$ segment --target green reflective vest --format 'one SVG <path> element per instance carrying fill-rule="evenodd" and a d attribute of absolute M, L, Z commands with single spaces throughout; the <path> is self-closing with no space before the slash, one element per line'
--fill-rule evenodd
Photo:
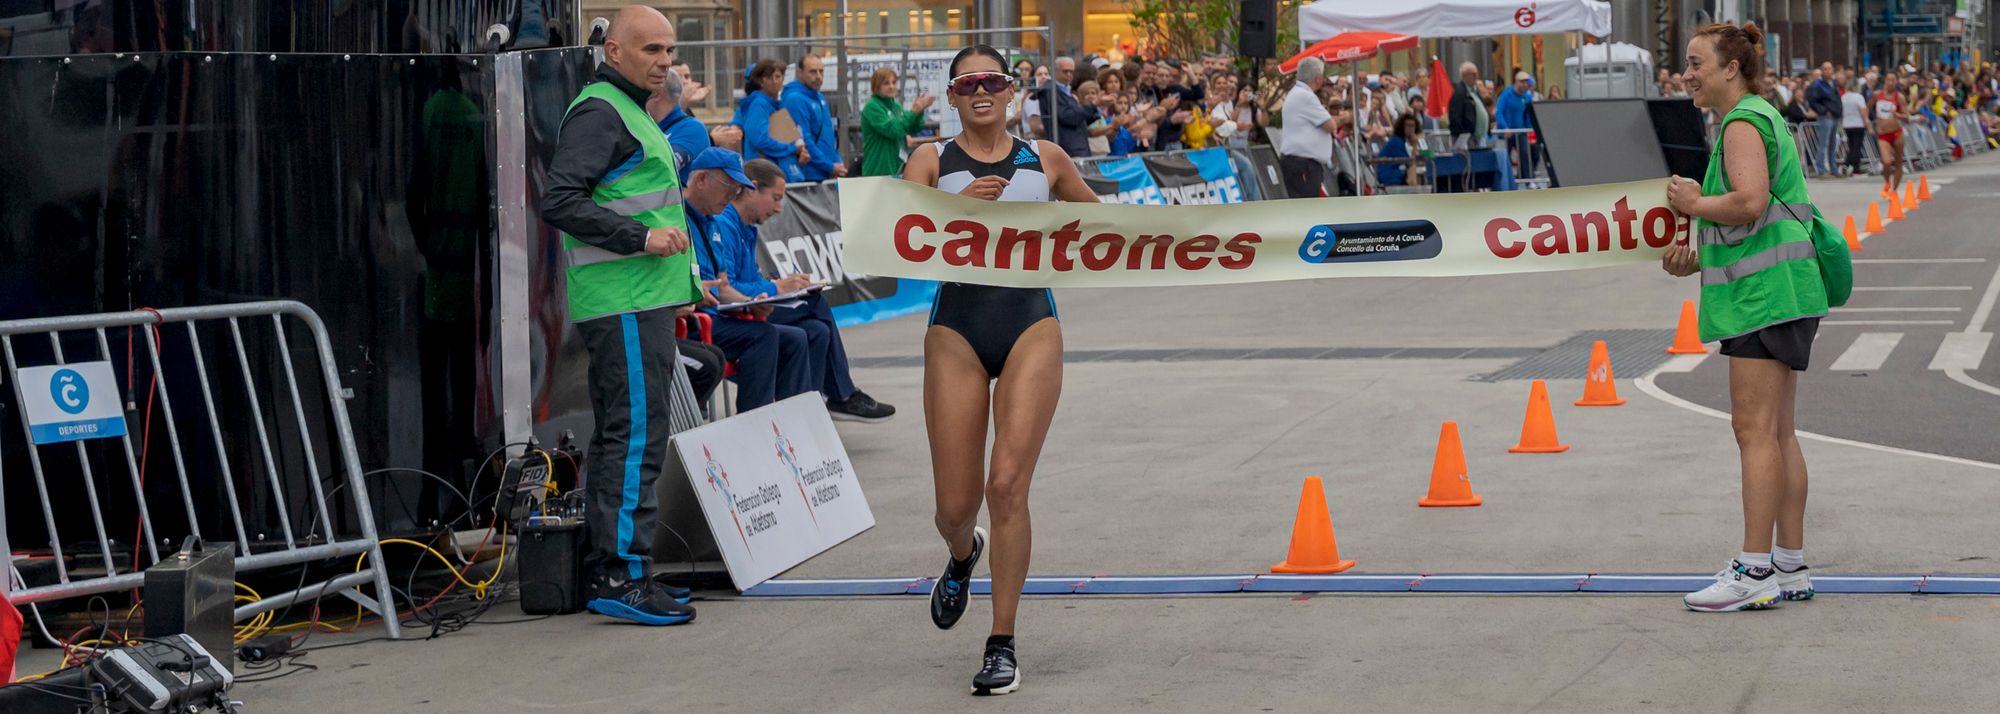
<path fill-rule="evenodd" d="M 1744 96 L 1724 117 L 1723 126 L 1743 120 L 1757 129 L 1764 145 L 1771 191 L 1764 211 L 1750 223 L 1732 226 L 1717 225 L 1705 219 L 1698 222 L 1697 236 L 1701 280 L 1699 330 L 1702 341 L 1714 341 L 1742 335 L 1767 326 L 1807 317 L 1824 316 L 1828 311 L 1828 300 L 1811 237 L 1812 207 L 1794 142 L 1780 131 L 1785 124 L 1775 108 L 1759 95 Z M 1730 191 L 1723 158 L 1723 141 L 1718 137 L 1702 185 L 1703 195 L 1723 195 Z"/>
<path fill-rule="evenodd" d="M 696 302 L 699 298 L 699 280 L 690 250 L 665 258 L 642 252 L 624 256 L 583 242 L 565 233 L 563 237 L 570 319 L 574 321 Z M 595 204 L 631 218 L 651 229 L 671 227 L 687 230 L 673 152 L 668 139 L 642 107 L 615 86 L 601 81 L 587 86 L 568 107 L 568 112 L 589 99 L 603 100 L 614 107 L 641 148 L 642 159 L 627 172 L 599 182 L 592 194 Z"/>

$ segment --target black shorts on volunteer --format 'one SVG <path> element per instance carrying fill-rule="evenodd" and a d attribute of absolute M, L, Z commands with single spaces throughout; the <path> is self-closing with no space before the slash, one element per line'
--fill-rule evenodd
<path fill-rule="evenodd" d="M 1811 350 L 1820 318 L 1807 317 L 1768 326 L 1740 336 L 1725 339 L 1720 342 L 1720 351 L 1724 356 L 1781 361 L 1795 371 L 1805 371 L 1808 366 Z"/>

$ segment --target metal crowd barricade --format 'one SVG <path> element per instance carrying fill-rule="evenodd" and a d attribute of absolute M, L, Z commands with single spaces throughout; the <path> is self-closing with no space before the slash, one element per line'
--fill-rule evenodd
<path fill-rule="evenodd" d="M 349 392 L 342 387 L 326 329 L 316 312 L 293 300 L 0 321 L 0 344 L 26 444 L 26 449 L 57 577 L 54 583 L 32 584 L 8 594 L 13 603 L 23 604 L 137 588 L 144 582 L 143 568 L 119 566 L 139 562 L 140 543 L 122 557 L 115 556 L 104 504 L 119 487 L 111 471 L 124 470 L 147 565 L 160 562 L 160 542 L 177 543 L 189 535 L 236 544 L 235 568 L 241 572 L 347 557 L 364 557 L 357 570 L 265 598 L 234 609 L 239 622 L 269 610 L 338 593 L 380 616 L 391 639 L 401 636 L 345 402 Z M 38 386 L 21 384 L 20 368 L 101 361 L 132 366 L 122 376 L 136 389 L 124 397 L 127 428 L 115 448 L 84 441 L 36 446 L 24 404 L 24 391 Z M 173 465 L 175 505 L 149 499 L 133 434 L 140 434 L 142 451 L 152 434 L 134 411 L 139 401 L 158 404 L 167 450 L 158 455 Z M 286 318 L 305 327 L 324 393 L 308 403 L 293 357 Z M 228 522 L 203 521 L 191 475 L 219 480 L 228 508 Z M 354 533 L 338 532 L 322 481 L 321 449 L 328 457 L 324 469 L 338 478 Z M 52 476 L 82 483 L 82 504 L 51 502 Z M 244 503 L 263 504 L 252 514 L 276 519 L 282 544 L 246 524 Z M 128 360 L 115 360 L 106 330 L 127 327 Z M 254 457 L 232 464 L 226 440 L 255 440 Z M 201 395 L 195 417 L 177 419 L 173 396 Z M 65 353 L 65 332 L 72 346 L 95 339 L 87 360 L 73 360 Z M 185 523 L 155 521 L 156 505 L 180 510 Z M 77 537 L 78 524 L 67 518 L 80 509 L 88 512 L 88 538 Z M 308 413 L 331 420 L 333 435 L 315 431 Z M 225 396 L 224 406 L 248 412 L 219 412 L 217 394 Z M 204 338 L 223 347 L 213 355 L 203 348 Z M 359 591 L 364 583 L 373 583 L 373 598 Z M 193 380 L 170 388 L 169 377 Z M 261 386 L 254 372 L 264 372 L 270 384 Z M 142 340 L 143 354 L 129 353 Z"/>
<path fill-rule="evenodd" d="M 1506 144 L 1514 161 L 1513 171 L 1517 188 L 1522 190 L 1548 188 L 1549 180 L 1542 175 L 1546 165 L 1546 157 L 1540 155 L 1541 145 L 1539 141 L 1527 142 L 1534 132 L 1530 129 L 1495 129 L 1491 131 L 1494 137 L 1494 141 Z M 1529 156 L 1520 151 L 1525 143 L 1526 154 L 1534 155 L 1538 160 L 1531 161 Z"/>
<path fill-rule="evenodd" d="M 1818 153 L 1821 140 L 1816 122 L 1808 122 L 1800 124 L 1788 124 L 1795 139 L 1805 172 L 1810 176 L 1824 176 Z M 1833 160 L 1834 173 L 1838 174 L 1840 166 L 1844 165 L 1846 154 L 1844 133 L 1837 128 L 1834 135 Z"/>
<path fill-rule="evenodd" d="M 1987 135 L 1983 126 L 1976 113 L 1972 111 L 1963 111 L 1958 115 L 1957 124 L 1959 142 L 1967 154 L 1980 154 L 1992 149 L 1987 140 Z"/>
<path fill-rule="evenodd" d="M 1907 153 L 1919 169 L 1926 170 L 1932 169 L 1943 164 L 1949 157 L 1949 147 L 1940 147 L 1938 140 L 1943 137 L 1941 133 L 1922 123 L 1912 122 L 1909 126 L 1911 135 L 1909 145 L 1913 150 Z"/>
<path fill-rule="evenodd" d="M 1861 145 L 1863 170 L 1868 173 L 1880 175 L 1883 171 L 1884 167 L 1882 158 L 1879 152 L 1879 146 L 1876 134 L 1870 129 L 1864 132 L 1865 137 Z"/>
<path fill-rule="evenodd" d="M 1952 127 L 1964 155 L 1969 156 L 1981 153 L 1986 149 L 1983 132 L 1978 125 L 1977 119 L 1968 112 L 1961 111 L 1952 121 Z"/>
<path fill-rule="evenodd" d="M 1819 176 L 1818 167 L 1813 152 L 1814 143 L 1811 139 L 1817 134 L 1815 128 L 1807 125 L 1784 122 L 1787 130 L 1795 145 L 1797 155 L 1801 160 L 1805 173 L 1809 176 Z"/>

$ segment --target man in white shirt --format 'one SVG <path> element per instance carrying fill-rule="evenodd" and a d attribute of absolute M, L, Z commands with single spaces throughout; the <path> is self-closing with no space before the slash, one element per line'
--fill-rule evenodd
<path fill-rule="evenodd" d="M 1281 170 L 1288 197 L 1317 197 L 1323 195 L 1325 171 L 1332 159 L 1335 121 L 1316 93 L 1325 83 L 1323 61 L 1316 57 L 1306 57 L 1298 65 L 1295 83 L 1285 98 L 1281 111 L 1282 121 L 1278 150 Z"/>

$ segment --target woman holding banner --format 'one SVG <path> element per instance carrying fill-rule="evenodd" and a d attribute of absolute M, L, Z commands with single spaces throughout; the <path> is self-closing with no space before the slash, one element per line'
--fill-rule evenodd
<path fill-rule="evenodd" d="M 1663 268 L 1677 277 L 1701 273 L 1700 333 L 1703 341 L 1720 341 L 1722 354 L 1729 356 L 1731 416 L 1740 451 L 1744 528 L 1741 554 L 1717 575 L 1715 583 L 1683 598 L 1691 611 L 1722 612 L 1768 608 L 1783 600 L 1807 600 L 1815 594 L 1803 558 L 1807 473 L 1793 424 L 1799 371 L 1806 369 L 1818 321 L 1830 309 L 1811 234 L 1814 215 L 1796 148 L 1776 107 L 1758 94 L 1759 73 L 1764 65 L 1763 33 L 1754 23 L 1706 25 L 1689 41 L 1683 79 L 1697 106 L 1724 113 L 1722 133 L 1702 182 L 1672 176 L 1667 193 L 1673 209 L 1698 219 L 1698 248 L 1675 244 L 1663 257 Z"/>
<path fill-rule="evenodd" d="M 994 613 L 982 667 L 973 680 L 973 695 L 1012 693 L 1020 684 L 1014 641 L 1016 615 L 1030 560 L 1029 485 L 1061 391 L 1063 344 L 1050 291 L 946 282 L 940 286 L 924 342 L 924 402 L 936 491 L 936 524 L 950 551 L 947 566 L 932 588 L 931 619 L 941 630 L 954 626 L 967 607 L 973 570 L 987 544 L 986 531 L 976 526 L 982 499 L 993 523 L 992 601 Z M 1052 142 L 1023 140 L 1006 132 L 1007 109 L 1016 92 L 1016 79 L 1006 72 L 1005 58 L 988 45 L 967 46 L 951 60 L 948 99 L 964 130 L 953 139 L 914 151 L 902 176 L 911 181 L 982 200 L 1097 202 L 1069 157 Z M 990 468 L 985 463 L 989 404 L 994 436 Z"/>

